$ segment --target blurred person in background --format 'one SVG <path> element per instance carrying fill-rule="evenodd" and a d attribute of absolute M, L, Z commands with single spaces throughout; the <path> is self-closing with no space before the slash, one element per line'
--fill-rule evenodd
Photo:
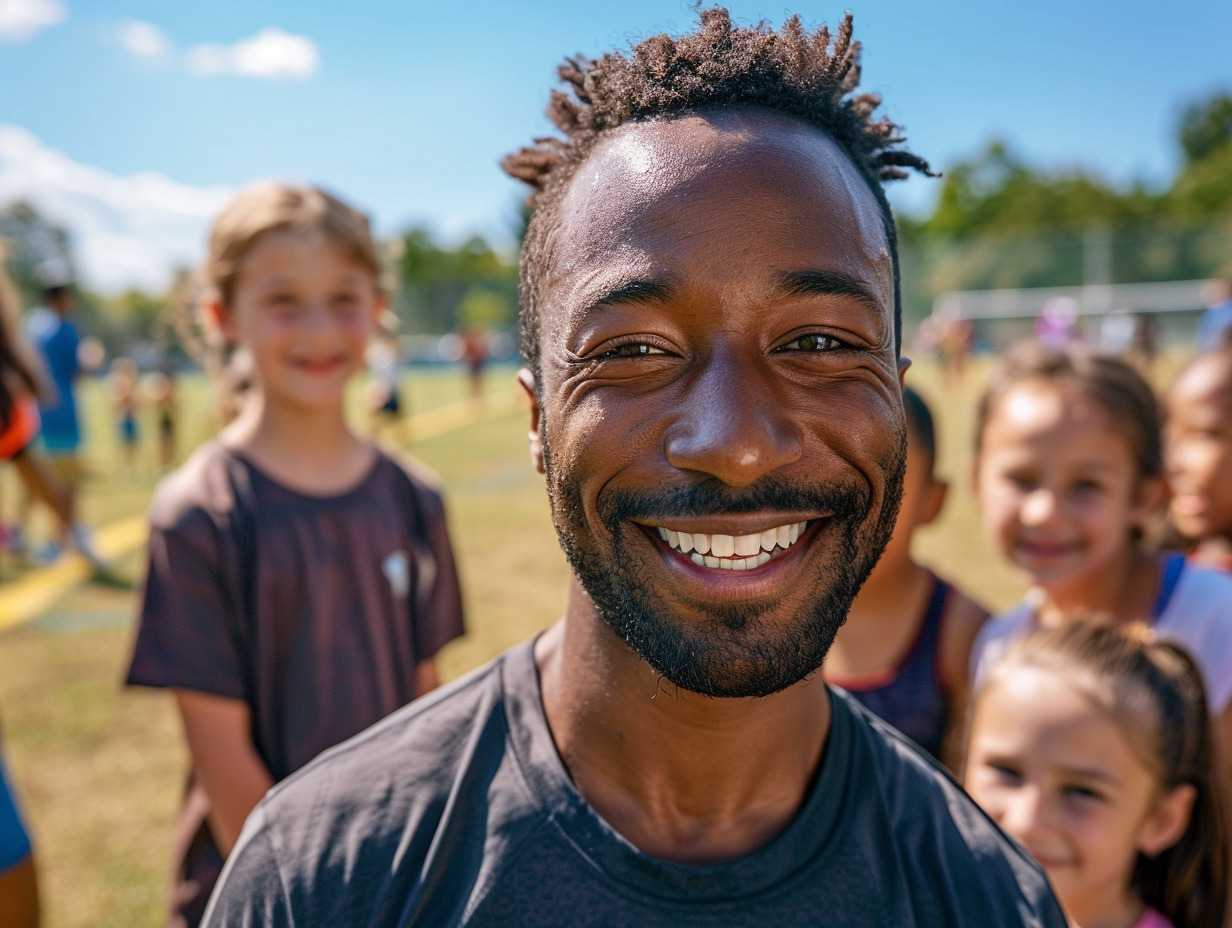
<path fill-rule="evenodd" d="M 961 759 L 969 684 L 968 669 L 973 641 L 989 613 L 960 590 L 911 558 L 911 541 L 916 529 L 934 522 L 942 510 L 950 485 L 935 475 L 936 439 L 932 414 L 922 397 L 909 387 L 903 389 L 903 403 L 906 414 L 908 446 L 903 496 L 893 536 L 853 603 L 847 621 L 839 631 L 822 669 L 826 680 L 847 690 L 860 702 L 896 727 L 958 775 Z"/>
<path fill-rule="evenodd" d="M 31 310 L 24 322 L 24 335 L 39 355 L 50 380 L 50 388 L 40 397 L 38 410 L 41 421 L 40 449 L 50 464 L 69 499 L 69 509 L 75 512 L 81 476 L 79 456 L 81 433 L 76 397 L 76 383 L 84 370 L 82 359 L 89 356 L 91 347 L 83 342 L 71 317 L 75 307 L 75 298 L 71 282 L 61 274 L 52 273 L 43 294 L 45 304 Z M 70 540 L 80 553 L 97 563 L 84 526 L 74 523 L 60 531 L 58 543 L 48 544 L 43 560 L 53 560 Z M 28 503 L 23 512 L 22 525 L 28 525 Z"/>
<path fill-rule="evenodd" d="M 1232 281 L 1225 277 L 1211 279 L 1203 289 L 1203 298 L 1208 307 L 1199 320 L 1196 337 L 1197 347 L 1200 352 L 1215 349 L 1223 343 L 1228 333 L 1232 333 Z"/>
<path fill-rule="evenodd" d="M 20 815 L 6 773 L 2 750 L 0 750 L 0 928 L 35 928 L 39 923 L 39 904 L 36 868 L 30 838 Z"/>
<path fill-rule="evenodd" d="M 1232 342 L 1202 354 L 1190 362 L 1177 377 L 1166 395 L 1165 457 L 1172 493 L 1168 518 L 1173 528 L 1192 545 L 1191 558 L 1200 563 L 1232 571 Z"/>
<path fill-rule="evenodd" d="M 1152 388 L 1128 362 L 1073 346 L 1057 349 L 1030 342 L 1012 348 L 986 386 L 976 417 L 975 491 L 987 537 L 1019 575 L 1032 585 L 1025 598 L 984 625 L 974 647 L 975 687 L 1010 643 L 1034 630 L 1096 616 L 1119 627 L 1140 622 L 1187 648 L 1201 667 L 1222 746 L 1232 749 L 1232 577 L 1189 562 L 1180 553 L 1157 551 L 1144 538 L 1166 509 L 1167 495 L 1159 406 Z"/>
<path fill-rule="evenodd" d="M 436 652 L 463 631 L 461 595 L 437 480 L 416 462 L 397 459 L 352 431 L 346 418 L 346 387 L 365 365 L 365 350 L 384 308 L 379 259 L 366 216 L 317 188 L 264 183 L 244 190 L 218 217 L 211 232 L 201 306 L 220 355 L 208 365 L 229 378 L 223 395 L 236 398 L 231 424 L 158 484 L 150 508 L 149 564 L 128 683 L 172 690 L 192 763 L 178 824 L 171 926 L 195 926 L 248 814 L 267 790 L 316 756 L 437 686 Z"/>
<path fill-rule="evenodd" d="M 19 304 L 14 290 L 4 273 L 0 270 L 0 461 L 11 461 L 29 497 L 39 499 L 53 511 L 63 534 L 79 539 L 79 550 L 97 567 L 102 565 L 84 538 L 84 533 L 75 522 L 75 498 L 35 447 L 40 431 L 39 400 L 50 392 L 37 357 L 21 337 L 18 324 Z M 8 530 L 17 538 L 6 539 L 6 547 L 19 551 L 24 548 L 20 526 Z"/>
<path fill-rule="evenodd" d="M 137 464 L 140 434 L 138 419 L 139 403 L 139 373 L 136 363 L 128 357 L 118 357 L 110 364 L 110 383 L 117 433 L 127 469 L 131 473 Z"/>

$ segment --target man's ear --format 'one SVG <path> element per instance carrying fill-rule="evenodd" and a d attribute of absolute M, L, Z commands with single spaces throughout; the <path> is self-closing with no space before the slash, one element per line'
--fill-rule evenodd
<path fill-rule="evenodd" d="M 905 376 L 912 363 L 911 359 L 904 357 L 900 357 L 897 362 L 900 391 L 903 389 Z"/>
<path fill-rule="evenodd" d="M 542 475 L 545 471 L 540 420 L 540 407 L 535 384 L 534 375 L 528 368 L 524 367 L 518 371 L 517 380 L 529 399 L 530 405 L 530 427 L 528 435 L 530 454 L 533 466 Z"/>
<path fill-rule="evenodd" d="M 1184 834 L 1188 826 L 1198 791 L 1192 784 L 1182 784 L 1160 799 L 1139 833 L 1136 848 L 1149 858 L 1154 857 L 1176 844 Z"/>

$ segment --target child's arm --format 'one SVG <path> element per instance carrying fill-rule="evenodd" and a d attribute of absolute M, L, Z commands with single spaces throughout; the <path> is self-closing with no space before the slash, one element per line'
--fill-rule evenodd
<path fill-rule="evenodd" d="M 0 873 L 0 928 L 35 928 L 39 923 L 39 903 L 35 865 L 31 855 L 27 855 L 23 860 Z"/>
<path fill-rule="evenodd" d="M 428 658 L 417 663 L 415 671 L 414 698 L 422 696 L 436 688 L 440 685 L 439 675 L 434 658 Z"/>
<path fill-rule="evenodd" d="M 273 784 L 273 779 L 256 750 L 251 737 L 251 709 L 245 702 L 190 690 L 174 689 L 175 694 L 194 768 L 210 801 L 210 824 L 213 835 L 224 857 L 234 847 L 247 816 Z"/>
<path fill-rule="evenodd" d="M 951 586 L 949 600 L 943 620 L 940 643 L 940 656 L 942 682 L 947 698 L 947 718 L 940 759 L 953 774 L 960 777 L 965 754 L 967 713 L 971 685 L 970 674 L 971 652 L 976 636 L 989 615 L 988 611 Z"/>

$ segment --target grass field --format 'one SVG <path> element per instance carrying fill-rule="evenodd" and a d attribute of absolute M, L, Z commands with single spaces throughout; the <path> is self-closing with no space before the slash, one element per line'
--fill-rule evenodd
<path fill-rule="evenodd" d="M 161 925 L 173 821 L 186 770 L 186 756 L 168 695 L 121 687 L 131 641 L 137 593 L 121 584 L 74 588 L 38 619 L 0 635 L 0 701 L 6 753 L 37 842 L 47 926 L 54 928 Z M 411 450 L 444 477 L 452 535 L 459 559 L 468 613 L 468 636 L 447 647 L 439 658 L 445 679 L 454 678 L 551 623 L 562 609 L 568 572 L 550 524 L 541 478 L 531 469 L 526 447 L 527 416 L 512 398 L 512 370 L 493 370 L 488 377 L 489 414 L 477 421 L 463 416 L 458 428 L 414 442 Z M 953 481 L 948 506 L 937 524 L 916 534 L 916 555 L 993 608 L 1005 607 L 1022 592 L 1019 584 L 984 544 L 968 485 L 971 414 L 985 368 L 978 365 L 957 383 L 942 384 L 931 367 L 917 364 L 908 378 L 929 400 L 939 421 L 940 473 Z M 96 526 L 142 511 L 157 475 L 151 460 L 130 472 L 121 463 L 100 386 L 87 387 L 90 480 L 86 486 L 84 514 Z M 463 379 L 451 371 L 416 374 L 409 386 L 415 411 L 446 407 L 463 400 Z M 184 448 L 210 434 L 207 389 L 197 380 L 182 384 Z M 143 556 L 137 551 L 116 566 L 122 581 L 137 584 Z M 2 501 L 11 512 L 12 486 L 5 483 Z M 17 577 L 10 566 L 0 573 L 0 582 Z"/>

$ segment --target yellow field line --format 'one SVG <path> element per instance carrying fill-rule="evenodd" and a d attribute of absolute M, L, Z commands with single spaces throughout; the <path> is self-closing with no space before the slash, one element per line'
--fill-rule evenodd
<path fill-rule="evenodd" d="M 83 557 L 75 553 L 68 553 L 49 566 L 32 572 L 20 580 L 0 588 L 0 631 L 37 617 L 68 591 L 90 579 L 95 573 L 93 566 Z M 145 543 L 147 532 L 146 520 L 143 514 L 122 519 L 97 530 L 93 537 L 94 547 L 102 560 L 112 562 L 125 556 Z"/>
<path fill-rule="evenodd" d="M 62 557 L 50 566 L 33 571 L 18 581 L 0 587 L 0 632 L 36 618 L 72 589 L 90 580 L 94 573 L 93 567 L 80 555 L 73 553 Z M 483 403 L 467 401 L 409 416 L 406 423 L 414 442 L 430 438 L 508 413 L 516 407 L 511 394 L 484 397 Z M 121 519 L 97 530 L 94 534 L 94 545 L 102 560 L 113 563 L 145 544 L 147 533 L 146 517 L 142 514 Z M 382 430 L 382 438 L 396 437 L 400 424 L 395 423 Z"/>

